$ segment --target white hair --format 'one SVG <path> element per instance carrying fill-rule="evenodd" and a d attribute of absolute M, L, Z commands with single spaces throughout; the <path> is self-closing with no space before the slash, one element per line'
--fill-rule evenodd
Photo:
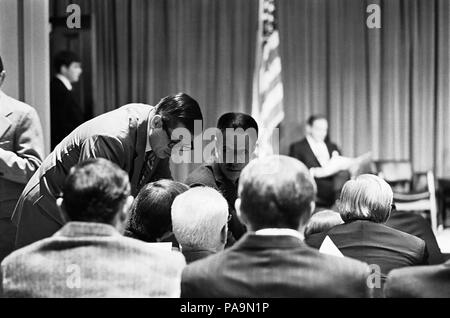
<path fill-rule="evenodd" d="M 390 215 L 393 201 L 393 192 L 389 184 L 378 176 L 365 174 L 360 176 L 355 180 L 348 181 L 344 186 L 342 190 L 339 205 L 339 211 L 343 220 L 346 221 L 350 221 L 356 219 L 363 219 L 372 221 L 378 223 L 383 223 L 387 221 Z"/>
<path fill-rule="evenodd" d="M 173 232 L 178 242 L 182 248 L 203 249 L 216 249 L 224 244 L 221 240 L 221 231 L 227 223 L 228 217 L 228 204 L 224 197 L 215 189 L 206 187 L 195 187 L 177 196 L 172 205 L 171 211 Z"/>

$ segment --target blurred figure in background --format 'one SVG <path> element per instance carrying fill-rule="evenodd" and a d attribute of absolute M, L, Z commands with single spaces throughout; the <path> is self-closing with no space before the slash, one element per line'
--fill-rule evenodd
<path fill-rule="evenodd" d="M 34 108 L 10 97 L 1 91 L 1 87 L 6 77 L 6 72 L 0 56 L 0 262 L 11 252 L 13 251 L 16 232 L 16 228 L 11 221 L 11 217 L 16 203 L 26 184 L 42 163 L 44 152 L 43 132 L 39 118 Z"/>
<path fill-rule="evenodd" d="M 306 240 L 313 235 L 325 232 L 329 230 L 335 226 L 344 223 L 339 213 L 331 210 L 323 210 L 313 214 L 310 219 L 305 228 L 304 235 Z"/>
<path fill-rule="evenodd" d="M 76 128 L 83 123 L 84 119 L 83 111 L 78 104 L 73 93 L 73 84 L 78 82 L 82 73 L 81 62 L 79 58 L 75 53 L 68 51 L 61 51 L 54 58 L 54 68 L 56 73 L 51 82 L 51 92 L 50 96 L 51 112 L 51 144 L 52 150 L 58 144 Z"/>
<path fill-rule="evenodd" d="M 174 201 L 172 207 L 172 214 L 173 232 L 179 244 L 188 264 L 223 250 L 225 246 L 227 237 L 228 205 L 226 200 L 217 190 L 207 187 L 197 187 L 191 189 L 177 197 Z"/>

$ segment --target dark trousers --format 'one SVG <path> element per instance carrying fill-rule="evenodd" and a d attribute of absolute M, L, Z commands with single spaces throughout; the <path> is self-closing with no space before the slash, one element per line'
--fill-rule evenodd
<path fill-rule="evenodd" d="M 326 178 L 315 179 L 317 186 L 317 198 L 316 203 L 318 207 L 330 208 L 334 205 L 336 201 L 340 196 L 341 191 L 344 185 L 350 178 L 350 173 L 347 171 L 342 171 L 334 175 Z"/>

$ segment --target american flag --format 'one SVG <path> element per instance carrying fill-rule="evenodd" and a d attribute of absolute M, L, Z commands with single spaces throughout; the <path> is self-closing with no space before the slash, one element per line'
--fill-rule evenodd
<path fill-rule="evenodd" d="M 252 116 L 256 119 L 260 128 L 260 133 L 258 145 L 258 156 L 263 156 L 273 154 L 277 154 L 279 149 L 279 136 L 277 128 L 284 118 L 283 103 L 283 89 L 281 71 L 282 73 L 281 61 L 278 50 L 279 44 L 279 34 L 277 28 L 275 0 L 260 0 L 259 9 L 259 14 L 260 18 L 257 38 L 256 65 L 253 86 Z"/>

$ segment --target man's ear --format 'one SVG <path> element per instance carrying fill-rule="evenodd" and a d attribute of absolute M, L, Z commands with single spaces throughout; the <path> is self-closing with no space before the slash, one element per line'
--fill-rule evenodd
<path fill-rule="evenodd" d="M 157 115 L 153 116 L 150 122 L 150 127 L 154 129 L 159 129 L 163 127 L 163 123 L 162 118 L 160 115 Z"/>
<path fill-rule="evenodd" d="M 70 219 L 67 214 L 64 207 L 64 202 L 63 198 L 58 198 L 56 201 L 57 206 L 61 217 L 64 223 L 66 223 L 70 221 Z"/>
<path fill-rule="evenodd" d="M 226 245 L 227 241 L 228 233 L 228 225 L 226 222 L 222 229 L 220 233 L 220 240 L 222 244 L 223 242 L 223 245 Z"/>
<path fill-rule="evenodd" d="M 120 214 L 120 217 L 121 221 L 125 221 L 127 218 L 132 205 L 134 201 L 134 197 L 130 195 L 126 200 L 122 208 L 122 210 Z"/>
<path fill-rule="evenodd" d="M 6 77 L 6 72 L 4 69 L 1 73 L 0 71 L 0 87 L 1 87 Z"/>
<path fill-rule="evenodd" d="M 235 202 L 235 207 L 236 213 L 240 221 L 246 225 L 249 226 L 248 222 L 245 216 L 241 211 L 241 200 L 239 197 Z"/>

